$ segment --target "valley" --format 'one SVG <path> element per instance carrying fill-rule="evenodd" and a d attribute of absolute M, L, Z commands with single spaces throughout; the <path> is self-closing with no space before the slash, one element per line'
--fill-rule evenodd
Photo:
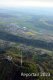
<path fill-rule="evenodd" d="M 7 10 L 7 12 L 0 12 L 0 80 L 14 80 L 18 80 L 18 76 L 20 78 L 24 78 L 22 79 L 27 80 L 26 78 L 27 77 L 22 77 L 21 74 L 21 72 L 26 73 L 37 73 L 41 74 L 42 72 L 45 73 L 43 72 L 48 73 L 50 73 L 50 76 L 46 76 L 44 77 L 38 76 L 34 77 L 34 80 L 36 79 L 37 80 L 53 80 L 53 25 L 52 23 L 53 19 L 53 15 L 52 17 L 48 15 L 38 15 L 34 13 L 35 14 L 30 13 L 32 14 L 28 13 L 24 13 L 24 11 L 19 12 L 19 10 L 17 11 L 15 10 L 11 11 Z M 29 78 L 28 80 L 30 80 L 30 76 Z M 3 78 L 4 76 L 4 79 Z"/>

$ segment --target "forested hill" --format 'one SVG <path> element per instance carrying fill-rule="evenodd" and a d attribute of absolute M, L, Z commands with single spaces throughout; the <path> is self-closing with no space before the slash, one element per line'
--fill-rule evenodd
<path fill-rule="evenodd" d="M 40 48 L 51 50 L 53 50 L 53 42 L 48 42 L 41 40 L 33 39 L 29 39 L 18 36 L 13 35 L 5 32 L 0 32 L 0 39 L 12 42 L 26 44 L 24 45 L 29 45 L 30 47 L 30 45 L 35 47 Z"/>

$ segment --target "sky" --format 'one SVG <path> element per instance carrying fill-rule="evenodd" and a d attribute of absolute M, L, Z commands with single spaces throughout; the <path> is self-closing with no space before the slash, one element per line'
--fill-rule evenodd
<path fill-rule="evenodd" d="M 48 7 L 53 8 L 53 0 L 0 0 L 0 7 L 17 7 L 15 8 L 20 7 Z"/>

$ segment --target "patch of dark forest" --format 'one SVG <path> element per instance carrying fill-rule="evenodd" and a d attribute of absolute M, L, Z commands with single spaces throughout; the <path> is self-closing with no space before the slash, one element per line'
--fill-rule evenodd
<path fill-rule="evenodd" d="M 51 50 L 53 50 L 53 42 L 48 42 L 40 40 L 28 39 L 18 36 L 13 35 L 9 33 L 4 32 L 0 32 L 0 39 L 8 41 L 14 42 L 18 43 L 16 42 L 22 43 L 26 45 L 29 45 L 30 47 L 30 45 L 35 47 L 40 48 Z"/>

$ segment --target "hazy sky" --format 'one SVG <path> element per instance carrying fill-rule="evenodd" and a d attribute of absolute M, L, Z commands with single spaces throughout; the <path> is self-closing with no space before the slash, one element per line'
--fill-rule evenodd
<path fill-rule="evenodd" d="M 0 0 L 0 7 L 53 7 L 53 0 Z"/>

